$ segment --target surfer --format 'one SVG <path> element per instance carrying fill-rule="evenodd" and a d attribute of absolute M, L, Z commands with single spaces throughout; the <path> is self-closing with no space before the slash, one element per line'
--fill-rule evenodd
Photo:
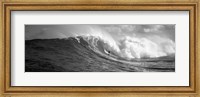
<path fill-rule="evenodd" d="M 108 55 L 110 55 L 110 51 L 108 51 Z"/>
<path fill-rule="evenodd" d="M 105 50 L 104 48 L 104 52 L 108 55 L 110 55 L 111 52 L 109 50 Z"/>

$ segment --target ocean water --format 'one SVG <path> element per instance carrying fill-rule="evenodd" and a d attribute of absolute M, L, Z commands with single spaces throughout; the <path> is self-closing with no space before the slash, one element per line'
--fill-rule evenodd
<path fill-rule="evenodd" d="M 155 57 L 150 57 L 150 55 L 144 54 L 143 55 L 138 57 L 137 53 L 135 54 L 135 58 L 124 57 L 124 52 L 120 52 L 120 48 L 116 48 L 115 45 L 109 42 L 105 41 L 99 37 L 89 36 L 78 36 L 76 37 L 72 37 L 60 39 L 41 39 L 25 40 L 25 71 L 28 72 L 175 72 L 175 56 L 172 55 Z"/>

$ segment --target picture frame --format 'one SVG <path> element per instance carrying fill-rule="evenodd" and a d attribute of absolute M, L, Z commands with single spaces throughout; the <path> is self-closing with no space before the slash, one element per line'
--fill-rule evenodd
<path fill-rule="evenodd" d="M 168 1 L 156 0 L 147 1 L 143 0 L 141 1 L 137 0 L 135 1 L 127 0 L 129 1 L 118 0 L 114 1 L 114 0 L 109 1 L 99 0 L 90 1 L 88 0 L 78 1 L 80 0 L 70 1 L 63 1 L 61 0 L 57 2 L 47 0 L 43 0 L 39 2 L 35 2 L 34 0 L 25 1 L 21 0 L 17 0 L 9 1 L 5 0 L 1 2 L 2 9 L 1 16 L 1 35 L 0 33 L 1 39 L 1 45 L 0 49 L 1 53 L 1 69 L 0 67 L 1 78 L 0 76 L 1 82 L 0 86 L 1 90 L 1 97 L 28 97 L 26 96 L 33 97 L 56 97 L 54 96 L 62 97 L 66 96 L 73 97 L 77 96 L 84 97 L 88 96 L 95 97 L 105 96 L 112 97 L 116 96 L 121 97 L 172 97 L 170 96 L 177 97 L 200 97 L 200 91 L 199 87 L 200 78 L 198 75 L 200 74 L 199 63 L 198 58 L 199 60 L 199 45 L 198 43 L 199 39 L 199 35 L 198 33 L 200 29 L 199 23 L 200 21 L 199 4 L 200 4 L 199 0 L 190 1 L 190 0 L 179 1 L 179 0 L 174 1 L 166 0 Z M 38 87 L 32 86 L 11 86 L 11 58 L 10 60 L 11 54 L 11 44 L 10 46 L 11 40 L 11 11 L 31 11 L 29 10 L 46 11 L 92 11 L 107 11 L 111 10 L 118 11 L 185 11 L 189 11 L 189 34 L 190 41 L 189 39 L 190 45 L 190 65 L 189 67 L 190 71 L 189 82 L 189 86 L 119 86 L 111 86 L 107 87 L 101 86 L 88 87 L 84 86 L 75 86 L 77 87 L 71 86 L 36 86 Z"/>

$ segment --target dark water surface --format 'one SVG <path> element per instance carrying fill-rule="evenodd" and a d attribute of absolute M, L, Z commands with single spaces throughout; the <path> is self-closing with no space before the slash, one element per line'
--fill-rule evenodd
<path fill-rule="evenodd" d="M 138 59 L 127 60 L 119 57 L 116 55 L 111 51 L 109 51 L 109 54 L 104 51 L 105 49 L 104 45 L 107 45 L 101 41 L 97 42 L 95 46 L 90 44 L 93 41 L 86 41 L 83 39 L 79 37 L 79 40 L 76 39 L 71 37 L 72 38 L 64 39 L 42 39 L 26 40 L 25 43 L 25 71 L 28 72 L 174 72 L 175 70 L 175 58 L 167 57 L 154 58 Z"/>

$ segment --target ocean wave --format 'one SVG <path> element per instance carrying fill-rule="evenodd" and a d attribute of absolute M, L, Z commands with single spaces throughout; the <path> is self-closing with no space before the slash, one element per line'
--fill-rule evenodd
<path fill-rule="evenodd" d="M 76 39 L 80 44 L 80 39 L 82 39 L 88 43 L 90 48 L 94 51 L 100 53 L 106 54 L 112 56 L 116 56 L 122 58 L 128 59 L 128 60 L 136 58 L 154 58 L 166 56 L 170 56 L 175 54 L 175 43 L 172 41 L 168 39 L 162 39 L 162 43 L 161 41 L 159 44 L 152 41 L 148 39 L 144 38 L 139 38 L 133 37 L 135 38 L 127 37 L 126 37 L 120 40 L 119 44 L 111 42 L 110 41 L 97 36 L 77 36 L 73 39 Z"/>
<path fill-rule="evenodd" d="M 124 56 L 122 56 L 123 52 L 122 51 L 126 48 L 124 47 L 120 47 L 123 45 L 118 45 L 120 49 L 120 52 L 115 53 L 114 49 L 104 40 L 98 37 L 90 36 L 90 38 L 81 36 L 76 36 L 78 37 L 71 37 L 59 39 L 60 38 L 52 39 L 40 39 L 26 40 L 25 44 L 25 60 L 26 72 L 34 72 L 43 71 L 50 72 L 54 71 L 77 72 L 83 71 L 88 72 L 88 71 L 95 72 L 100 72 L 98 71 L 105 72 L 118 72 L 116 71 L 125 72 L 129 72 L 127 71 L 136 72 L 143 72 L 150 71 L 148 72 L 159 71 L 174 71 L 174 58 L 163 57 L 155 58 L 145 58 L 147 59 L 139 58 L 131 58 L 129 59 Z"/>
<path fill-rule="evenodd" d="M 102 29 L 88 27 L 89 30 L 87 32 L 77 33 L 79 32 L 70 33 L 68 37 L 66 34 L 67 33 L 61 32 L 63 33 L 59 32 L 54 33 L 44 32 L 38 33 L 37 35 L 33 36 L 32 35 L 33 39 L 53 39 L 57 38 L 62 39 L 74 38 L 78 43 L 82 42 L 79 40 L 81 39 L 85 41 L 89 44 L 89 49 L 90 47 L 93 51 L 104 54 L 118 57 L 129 60 L 137 58 L 154 58 L 166 56 L 175 56 L 175 42 L 167 38 L 159 36 L 152 36 L 151 34 L 150 38 L 146 37 L 131 36 L 123 36 L 119 39 L 115 39 L 107 32 L 100 30 Z"/>

